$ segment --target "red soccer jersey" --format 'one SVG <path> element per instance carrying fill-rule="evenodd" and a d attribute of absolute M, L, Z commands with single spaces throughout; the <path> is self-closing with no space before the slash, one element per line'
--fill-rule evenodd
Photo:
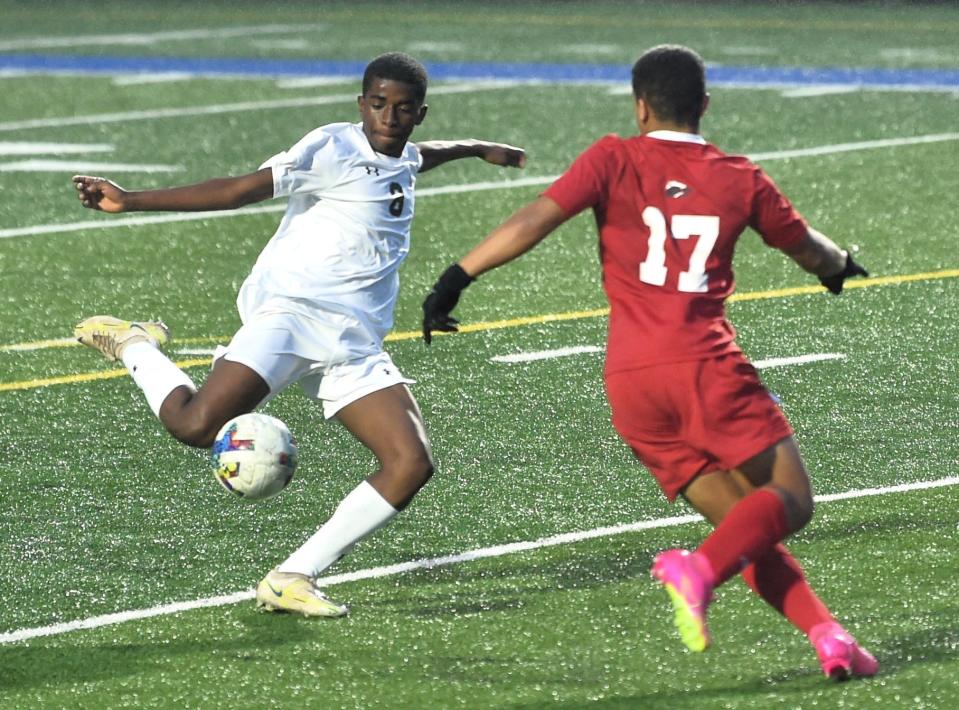
<path fill-rule="evenodd" d="M 616 372 L 656 364 L 694 360 L 738 351 L 733 327 L 725 317 L 724 301 L 734 290 L 732 259 L 737 240 L 747 226 L 757 231 L 768 245 L 785 249 L 806 235 L 807 225 L 770 178 L 745 157 L 729 156 L 692 134 L 659 132 L 625 139 L 610 135 L 602 138 L 581 154 L 566 172 L 543 193 L 570 216 L 592 206 L 598 226 L 604 287 L 610 306 L 606 372 Z"/>

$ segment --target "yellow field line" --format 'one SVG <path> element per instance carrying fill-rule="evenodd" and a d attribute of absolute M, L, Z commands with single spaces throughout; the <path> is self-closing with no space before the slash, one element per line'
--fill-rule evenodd
<path fill-rule="evenodd" d="M 468 324 L 459 327 L 461 333 L 479 332 L 523 326 L 606 316 L 609 312 L 608 308 L 591 309 Z M 32 389 L 62 384 L 81 383 L 122 377 L 128 374 L 124 368 L 111 370 L 0 384 L 0 392 Z M 846 282 L 845 288 L 852 289 L 946 279 L 959 277 L 959 269 L 947 269 L 938 271 L 882 277 L 876 277 Z M 825 290 L 822 286 L 810 285 L 772 290 L 737 293 L 729 297 L 728 302 L 738 302 L 762 300 L 820 293 Z M 39 349 L 43 347 L 62 347 L 76 344 L 71 338 L 4 346 L 1 350 L 16 350 Z M 391 342 L 411 340 L 421 337 L 421 331 L 405 331 L 388 334 L 385 341 Z M 212 361 L 211 356 L 174 362 L 181 369 L 209 365 Z M 177 342 L 206 342 L 227 340 L 227 338 L 187 338 Z M 434 333 L 434 336 L 444 336 L 448 333 Z"/>
<path fill-rule="evenodd" d="M 62 338 L 28 342 L 5 345 L 0 346 L 0 353 L 7 352 L 32 351 L 39 350 L 72 347 L 79 345 L 75 338 L 70 337 L 68 338 Z M 200 344 L 223 342 L 225 338 L 217 336 L 204 336 L 200 337 L 177 338 L 176 340 L 178 345 Z"/>
<path fill-rule="evenodd" d="M 61 384 L 69 384 L 111 379 L 122 377 L 128 374 L 126 369 L 116 369 L 104 371 L 85 373 L 80 374 L 7 383 L 0 383 L 0 391 L 8 391 L 25 390 Z M 182 369 L 210 364 L 212 358 L 203 358 L 175 362 L 176 366 Z"/>
<path fill-rule="evenodd" d="M 864 288 L 888 285 L 897 285 L 912 282 L 936 280 L 959 277 L 959 269 L 947 269 L 938 271 L 882 277 L 876 277 L 845 282 L 844 287 L 848 289 Z M 729 302 L 739 302 L 818 293 L 825 291 L 823 286 L 810 286 L 794 287 L 775 290 L 740 293 L 735 293 L 726 300 Z"/>

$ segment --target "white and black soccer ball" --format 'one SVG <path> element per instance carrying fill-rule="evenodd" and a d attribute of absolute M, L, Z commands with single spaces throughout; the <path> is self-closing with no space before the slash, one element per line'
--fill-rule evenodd
<path fill-rule="evenodd" d="M 287 426 L 278 418 L 258 413 L 247 413 L 231 419 L 219 431 L 212 447 L 212 462 L 215 479 L 227 490 L 237 496 L 249 501 L 257 501 L 269 498 L 281 492 L 292 480 L 297 461 L 297 446 Z"/>

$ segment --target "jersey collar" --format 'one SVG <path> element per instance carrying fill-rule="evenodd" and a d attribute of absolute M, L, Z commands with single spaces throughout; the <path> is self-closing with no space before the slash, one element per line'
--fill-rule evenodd
<path fill-rule="evenodd" d="M 655 130 L 644 135 L 647 137 L 662 140 L 700 144 L 706 144 L 705 140 L 701 135 L 683 132 L 668 130 Z"/>

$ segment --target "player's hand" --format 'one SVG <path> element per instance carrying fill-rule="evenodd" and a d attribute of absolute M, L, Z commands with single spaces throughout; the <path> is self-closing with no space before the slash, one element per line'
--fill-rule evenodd
<path fill-rule="evenodd" d="M 523 149 L 506 144 L 492 143 L 484 147 L 483 155 L 482 156 L 485 161 L 498 166 L 524 168 L 526 161 L 526 155 Z"/>
<path fill-rule="evenodd" d="M 423 303 L 423 338 L 427 345 L 431 344 L 433 331 L 444 332 L 457 332 L 458 321 L 449 314 L 458 302 L 461 293 L 474 279 L 467 274 L 458 264 L 453 264 L 440 277 Z"/>
<path fill-rule="evenodd" d="M 74 175 L 72 180 L 77 192 L 78 198 L 84 207 L 111 213 L 117 213 L 125 211 L 125 200 L 127 193 L 124 189 L 105 178 L 79 175 Z"/>
<path fill-rule="evenodd" d="M 834 275 L 825 277 L 819 277 L 820 282 L 833 294 L 838 295 L 842 292 L 845 279 L 855 276 L 861 276 L 868 277 L 869 273 L 860 265 L 854 261 L 850 253 L 847 252 L 846 261 L 843 270 Z"/>

